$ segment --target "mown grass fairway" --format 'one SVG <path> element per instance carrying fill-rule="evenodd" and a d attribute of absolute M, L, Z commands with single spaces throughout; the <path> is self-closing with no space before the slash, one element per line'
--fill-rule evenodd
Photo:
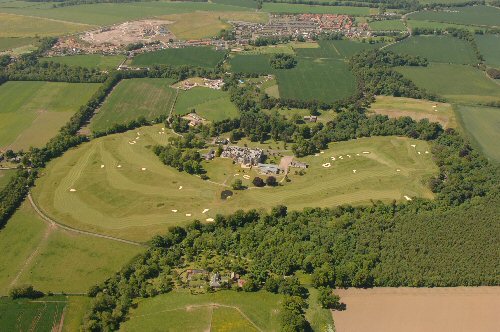
<path fill-rule="evenodd" d="M 59 128 L 63 126 L 77 109 L 86 103 L 99 86 L 99 84 L 69 83 L 31 82 L 7 82 L 0 86 L 0 142 L 0 151 L 8 148 L 17 150 L 22 149 L 27 149 L 31 146 L 38 147 L 42 146 L 58 132 Z"/>
<path fill-rule="evenodd" d="M 91 26 L 82 24 L 77 24 L 69 22 L 62 22 L 41 18 L 28 17 L 24 16 L 0 13 L 0 37 L 24 37 L 47 36 L 54 36 L 67 34 L 86 30 L 91 28 Z"/>
<path fill-rule="evenodd" d="M 218 63 L 224 59 L 225 52 L 221 51 L 217 51 L 209 47 L 185 47 L 187 48 L 173 49 L 168 49 L 146 53 L 141 54 L 133 58 L 132 65 L 139 66 L 148 66 L 156 64 L 161 64 L 177 66 L 186 65 L 197 66 L 207 68 L 214 68 Z"/>
<path fill-rule="evenodd" d="M 119 55 L 107 56 L 96 54 L 88 54 L 86 55 L 64 56 L 56 57 L 52 57 L 42 58 L 41 61 L 49 61 L 68 65 L 73 66 L 77 66 L 91 68 L 99 68 L 103 70 L 115 69 L 125 60 L 125 56 Z"/>
<path fill-rule="evenodd" d="M 475 35 L 476 42 L 480 51 L 480 53 L 484 56 L 486 64 L 493 67 L 500 68 L 500 34 L 487 34 L 483 35 Z"/>
<path fill-rule="evenodd" d="M 279 3 L 269 3 L 267 2 L 263 4 L 262 10 L 266 12 L 273 13 L 302 13 L 325 14 L 343 14 L 357 16 L 366 16 L 370 14 L 369 8 L 365 7 L 336 6 L 307 5 L 301 4 Z"/>
<path fill-rule="evenodd" d="M 34 190 L 34 197 L 40 207 L 49 215 L 60 222 L 74 227 L 112 234 L 129 239 L 146 240 L 156 233 L 165 231 L 170 225 L 183 224 L 198 219 L 214 218 L 217 213 L 226 214 L 241 208 L 269 208 L 279 204 L 285 204 L 291 209 L 300 209 L 310 206 L 329 207 L 346 203 L 356 204 L 369 203 L 371 199 L 389 201 L 393 199 L 403 200 L 403 195 L 433 197 L 422 180 L 436 171 L 430 155 L 424 152 L 430 150 L 426 142 L 394 137 L 376 137 L 332 144 L 324 154 L 303 158 L 311 165 L 304 176 L 295 175 L 292 169 L 290 176 L 291 182 L 274 188 L 266 188 L 237 191 L 231 199 L 221 201 L 220 194 L 239 175 L 245 185 L 252 187 L 251 179 L 258 174 L 256 170 L 242 170 L 228 159 L 218 158 L 204 166 L 213 183 L 163 165 L 148 147 L 155 144 L 166 144 L 172 133 L 160 134 L 162 126 L 152 126 L 129 132 L 100 138 L 69 151 L 62 157 L 50 163 L 45 175 L 39 179 Z M 333 163 L 329 169 L 321 166 L 326 162 Z M 338 161 L 331 162 L 334 155 Z M 417 148 L 413 148 L 409 144 L 416 144 Z M 248 180 L 242 177 L 249 174 Z M 364 150 L 371 154 L 362 154 Z"/>
<path fill-rule="evenodd" d="M 435 11 L 426 10 L 409 15 L 409 19 L 454 23 L 459 24 L 485 26 L 500 26 L 500 8 L 491 6 L 477 5 L 479 6 L 459 7 L 455 7 L 451 10 Z"/>
<path fill-rule="evenodd" d="M 90 127 L 91 131 L 102 131 L 116 124 L 124 124 L 143 115 L 147 120 L 152 120 L 161 115 L 168 115 L 175 99 L 176 91 L 169 86 L 175 81 L 168 79 L 160 79 L 142 78 L 140 79 L 129 79 L 121 81 L 115 88 L 99 110 L 91 120 Z"/>
<path fill-rule="evenodd" d="M 369 26 L 371 30 L 378 31 L 404 31 L 406 30 L 406 26 L 404 24 L 401 20 L 383 20 L 381 21 L 374 21 L 369 23 Z"/>
<path fill-rule="evenodd" d="M 433 122 L 437 122 L 446 128 L 457 128 L 457 122 L 451 105 L 446 103 L 433 102 L 425 100 L 407 98 L 384 96 L 377 96 L 375 103 L 371 104 L 369 111 L 378 114 L 386 115 L 395 118 L 405 116 L 409 116 L 417 121 L 426 118 Z"/>
<path fill-rule="evenodd" d="M 496 108 L 484 107 L 457 106 L 457 113 L 460 119 L 460 122 L 472 139 L 487 156 L 497 161 L 500 161 L 500 150 L 497 143 L 500 142 L 500 109 Z"/>
<path fill-rule="evenodd" d="M 431 92 L 442 96 L 450 101 L 468 103 L 474 103 L 496 101 L 500 101 L 500 85 L 488 78 L 484 72 L 469 66 L 449 64 L 441 64 L 435 63 L 425 67 L 400 67 L 397 70 L 410 79 L 418 86 Z"/>
<path fill-rule="evenodd" d="M 472 48 L 469 43 L 463 40 L 449 36 L 414 36 L 387 47 L 387 50 L 400 54 L 425 57 L 431 62 L 449 63 L 458 64 L 474 64 L 478 63 L 478 59 L 476 57 Z"/>
<path fill-rule="evenodd" d="M 194 109 L 198 115 L 210 121 L 219 121 L 224 119 L 235 118 L 239 117 L 239 113 L 234 104 L 230 101 L 228 92 L 204 87 L 197 87 L 184 91 L 183 90 L 179 91 L 179 95 L 175 107 L 175 113 L 182 115 L 189 113 Z"/>
<path fill-rule="evenodd" d="M 204 331 L 208 330 L 217 331 L 279 331 L 279 315 L 281 296 L 263 291 L 252 293 L 229 291 L 220 291 L 212 293 L 193 295 L 185 291 L 175 291 L 152 298 L 139 301 L 137 309 L 131 311 L 129 320 L 122 324 L 121 331 L 156 331 L 158 326 L 162 326 L 162 331 L 177 331 L 181 325 L 183 331 Z"/>

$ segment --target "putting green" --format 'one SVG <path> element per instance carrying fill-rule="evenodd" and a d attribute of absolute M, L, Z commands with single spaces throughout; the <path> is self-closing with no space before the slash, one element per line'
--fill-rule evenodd
<path fill-rule="evenodd" d="M 155 144 L 166 144 L 171 135 L 168 131 L 161 135 L 161 126 L 152 126 L 121 134 L 112 135 L 94 140 L 68 152 L 62 157 L 51 162 L 33 190 L 35 200 L 42 210 L 57 221 L 74 227 L 113 235 L 135 240 L 146 240 L 156 233 L 165 231 L 171 225 L 185 224 L 195 219 L 204 220 L 215 217 L 217 213 L 228 214 L 238 209 L 270 208 L 278 204 L 285 204 L 291 209 L 301 209 L 305 207 L 329 207 L 345 203 L 354 204 L 369 203 L 371 199 L 389 201 L 394 199 L 405 200 L 404 196 L 433 197 L 422 180 L 437 171 L 426 142 L 397 137 L 375 137 L 331 144 L 329 149 L 318 155 L 302 159 L 311 165 L 304 175 L 298 175 L 293 168 L 289 176 L 291 181 L 274 188 L 254 188 L 250 182 L 257 174 L 256 170 L 241 169 L 226 159 L 217 159 L 205 165 L 212 182 L 178 171 L 161 163 L 148 147 Z M 229 200 L 220 200 L 220 193 L 238 177 L 251 189 L 236 192 Z M 331 167 L 322 167 L 326 163 L 330 163 Z"/>

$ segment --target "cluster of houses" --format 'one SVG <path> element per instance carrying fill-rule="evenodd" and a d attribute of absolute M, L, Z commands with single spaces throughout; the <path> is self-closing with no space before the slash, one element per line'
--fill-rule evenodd
<path fill-rule="evenodd" d="M 224 150 L 221 155 L 222 158 L 229 158 L 233 160 L 233 161 L 242 165 L 242 167 L 250 167 L 258 165 L 264 158 L 264 153 L 262 149 L 257 148 L 253 148 L 234 146 L 227 146 Z"/>
<path fill-rule="evenodd" d="M 206 119 L 193 112 L 185 115 L 181 117 L 188 121 L 188 125 L 192 127 L 195 127 L 204 123 L 205 121 L 206 123 Z"/>
<path fill-rule="evenodd" d="M 222 89 L 224 83 L 222 79 L 217 79 L 213 80 L 205 78 L 202 78 L 201 81 L 195 81 L 188 79 L 181 82 L 180 83 L 179 88 L 182 90 L 189 90 L 195 87 L 206 87 L 211 89 L 218 90 Z"/>
<path fill-rule="evenodd" d="M 186 278 L 189 285 L 194 284 L 195 279 L 197 281 L 201 280 L 208 282 L 208 286 L 212 288 L 217 289 L 230 286 L 231 284 L 235 284 L 239 287 L 243 287 L 247 280 L 242 279 L 238 273 L 232 272 L 224 273 L 216 272 L 210 273 L 209 271 L 202 269 L 188 269 L 186 272 Z"/>

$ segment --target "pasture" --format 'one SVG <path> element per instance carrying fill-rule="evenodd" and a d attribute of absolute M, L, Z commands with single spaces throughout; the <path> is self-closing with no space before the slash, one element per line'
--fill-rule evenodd
<path fill-rule="evenodd" d="M 80 107 L 86 103 L 97 89 L 100 84 L 72 83 L 32 82 L 15 82 L 11 81 L 0 86 L 0 132 L 0 150 L 11 149 L 17 150 L 22 149 L 27 149 L 31 146 L 40 147 L 47 143 Z"/>
<path fill-rule="evenodd" d="M 404 24 L 401 20 L 382 20 L 380 21 L 373 21 L 369 23 L 369 26 L 371 30 L 376 31 L 404 31 L 406 30 L 406 26 Z"/>
<path fill-rule="evenodd" d="M 28 37 L 22 38 L 18 38 L 0 37 L 0 52 L 2 52 L 12 50 L 20 47 L 32 45 L 38 40 L 35 38 Z"/>
<path fill-rule="evenodd" d="M 434 102 L 425 100 L 399 97 L 383 96 L 377 96 L 375 102 L 370 105 L 369 112 L 384 115 L 395 118 L 404 116 L 408 116 L 418 121 L 425 118 L 432 122 L 438 122 L 445 128 L 457 128 L 457 121 L 451 105 L 447 103 Z"/>
<path fill-rule="evenodd" d="M 500 101 L 500 85 L 488 78 L 484 72 L 470 66 L 451 64 L 443 64 L 433 63 L 426 67 L 400 67 L 396 69 L 410 79 L 418 86 L 443 97 L 452 102 L 467 103 L 475 103 Z"/>
<path fill-rule="evenodd" d="M 367 7 L 336 6 L 309 5 L 301 4 L 279 3 L 273 3 L 265 2 L 263 4 L 262 11 L 272 13 L 283 13 L 296 14 L 301 13 L 324 14 L 342 14 L 356 16 L 368 16 L 370 13 L 370 9 Z"/>
<path fill-rule="evenodd" d="M 210 47 L 185 47 L 187 48 L 171 49 L 167 49 L 140 54 L 132 59 L 132 65 L 137 66 L 164 65 L 180 66 L 185 65 L 197 66 L 207 68 L 215 68 L 218 63 L 223 60 L 226 54 L 224 51 L 217 51 Z"/>
<path fill-rule="evenodd" d="M 379 48 L 385 44 L 381 43 L 377 43 L 371 44 L 348 40 L 335 40 L 331 41 L 319 41 L 319 48 L 308 48 L 296 49 L 296 52 L 299 57 L 318 58 L 323 58 L 346 59 L 357 53 L 367 49 Z"/>
<path fill-rule="evenodd" d="M 500 68 L 500 34 L 486 34 L 484 35 L 475 35 L 476 42 L 480 52 L 485 59 L 485 63 L 491 67 Z"/>
<path fill-rule="evenodd" d="M 202 117 L 210 121 L 220 121 L 226 119 L 239 117 L 238 111 L 235 105 L 230 100 L 228 92 L 224 91 L 211 89 L 206 87 L 195 87 L 189 90 L 180 90 L 175 107 L 175 113 L 182 115 L 189 113 L 193 110 Z"/>
<path fill-rule="evenodd" d="M 279 315 L 281 296 L 263 291 L 251 293 L 232 291 L 228 290 L 196 295 L 191 295 L 188 291 L 179 290 L 152 298 L 139 300 L 137 308 L 132 310 L 127 321 L 121 325 L 121 331 L 156 331 L 158 326 L 162 326 L 163 331 L 176 331 L 181 325 L 183 331 L 204 331 L 208 330 L 219 331 L 279 331 Z"/>
<path fill-rule="evenodd" d="M 433 29 L 440 29 L 455 28 L 468 30 L 472 32 L 477 29 L 480 29 L 477 27 L 457 24 L 447 23 L 432 21 L 417 20 L 413 19 L 408 19 L 407 24 L 410 29 L 418 28 Z"/>
<path fill-rule="evenodd" d="M 16 171 L 14 170 L 0 170 L 0 190 L 1 190 L 8 184 L 10 180 L 14 175 Z"/>
<path fill-rule="evenodd" d="M 102 70 L 108 70 L 117 68 L 126 58 L 122 55 L 114 55 L 108 56 L 97 54 L 87 54 L 83 55 L 65 56 L 49 57 L 41 58 L 41 61 L 49 61 L 53 62 L 67 65 L 72 66 L 77 66 L 91 68 L 98 68 Z"/>
<path fill-rule="evenodd" d="M 413 36 L 387 47 L 387 50 L 400 54 L 425 57 L 431 62 L 462 64 L 477 64 L 478 61 L 472 48 L 469 43 L 463 40 L 449 36 Z"/>
<path fill-rule="evenodd" d="M 410 19 L 442 22 L 458 24 L 482 26 L 500 26 L 500 8 L 491 6 L 477 5 L 478 6 L 458 7 L 453 7 L 452 9 L 442 10 L 425 10 L 414 13 L 408 16 Z"/>
<path fill-rule="evenodd" d="M 291 181 L 277 187 L 252 188 L 251 179 L 259 174 L 256 170 L 242 169 L 228 159 L 218 158 L 211 162 L 204 162 L 204 167 L 212 182 L 176 170 L 161 163 L 149 148 L 156 144 L 166 144 L 173 134 L 167 131 L 162 135 L 161 126 L 151 126 L 120 134 L 99 138 L 67 152 L 64 156 L 50 163 L 43 177 L 39 178 L 33 192 L 34 198 L 45 213 L 62 223 L 75 227 L 141 241 L 148 240 L 152 235 L 166 231 L 169 226 L 183 224 L 196 219 L 204 221 L 218 214 L 227 214 L 241 208 L 270 208 L 278 204 L 286 204 L 291 211 L 311 206 L 328 207 L 343 204 L 358 204 L 369 203 L 371 199 L 389 201 L 393 199 L 404 200 L 404 195 L 432 198 L 432 194 L 422 180 L 436 172 L 431 155 L 424 152 L 431 150 L 426 142 L 394 137 L 375 137 L 331 144 L 330 148 L 317 156 L 311 156 L 302 159 L 311 165 L 304 176 L 295 175 L 293 169 L 289 175 Z M 234 180 L 238 175 L 250 189 L 235 192 L 231 199 L 222 200 L 220 195 Z M 263 147 L 278 144 L 269 141 Z M 331 163 L 331 168 L 322 167 L 326 163 Z M 333 163 L 331 157 L 338 158 Z"/>
<path fill-rule="evenodd" d="M 129 79 L 123 80 L 117 85 L 91 120 L 89 128 L 93 131 L 103 131 L 116 124 L 124 124 L 143 116 L 148 120 L 153 120 L 161 115 L 168 116 L 174 102 L 177 91 L 169 86 L 175 81 L 171 79 L 141 78 L 139 79 Z"/>
<path fill-rule="evenodd" d="M 481 107 L 463 106 L 462 105 L 455 107 L 462 126 L 474 143 L 490 158 L 500 163 L 500 150 L 498 147 L 498 142 L 500 142 L 500 109 L 489 107 Z"/>

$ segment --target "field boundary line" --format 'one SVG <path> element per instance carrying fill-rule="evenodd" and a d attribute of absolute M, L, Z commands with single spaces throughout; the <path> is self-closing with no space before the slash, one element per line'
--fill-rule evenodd
<path fill-rule="evenodd" d="M 67 226 L 56 221 L 44 214 L 38 207 L 35 203 L 30 193 L 28 193 L 28 198 L 32 207 L 33 207 L 38 215 L 46 222 L 53 226 L 72 232 L 84 235 L 92 236 L 105 239 L 116 241 L 137 246 L 148 247 L 145 244 L 133 241 L 115 237 L 106 235 L 77 229 Z"/>
<path fill-rule="evenodd" d="M 176 103 L 178 96 L 179 92 L 179 88 L 176 88 L 176 94 L 172 103 L 172 106 L 171 106 L 169 114 L 167 119 L 169 122 L 172 116 L 172 113 Z"/>

